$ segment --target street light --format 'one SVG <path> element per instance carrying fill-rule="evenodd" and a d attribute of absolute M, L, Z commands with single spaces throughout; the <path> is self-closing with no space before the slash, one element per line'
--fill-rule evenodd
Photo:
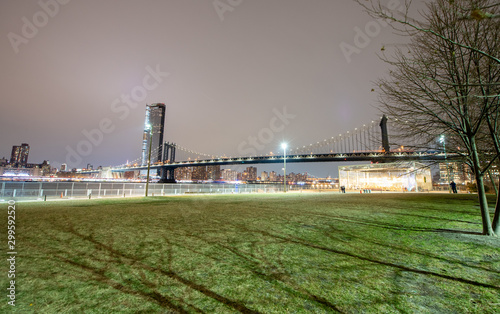
<path fill-rule="evenodd" d="M 148 195 L 149 180 L 150 174 L 150 167 L 151 157 L 152 139 L 152 127 L 149 123 L 147 126 L 147 127 L 149 130 L 149 146 L 148 159 L 147 178 L 145 194 L 145 197 L 149 196 Z"/>
<path fill-rule="evenodd" d="M 281 146 L 283 148 L 284 152 L 284 193 L 286 193 L 286 151 L 287 145 L 286 143 L 282 143 Z"/>
<path fill-rule="evenodd" d="M 443 135 L 441 135 L 439 139 L 440 143 L 444 144 L 443 145 L 444 154 L 445 158 L 445 162 L 447 173 L 447 181 L 451 180 L 450 179 L 449 166 L 448 166 L 446 150 L 445 140 L 445 136 Z M 447 182 L 449 190 L 449 193 L 452 193 L 451 188 L 451 187 Z"/>

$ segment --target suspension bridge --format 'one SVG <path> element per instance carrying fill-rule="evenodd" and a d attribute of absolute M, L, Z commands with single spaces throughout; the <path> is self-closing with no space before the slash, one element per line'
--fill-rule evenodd
<path fill-rule="evenodd" d="M 218 156 L 197 152 L 169 142 L 164 143 L 161 154 L 163 160 L 149 164 L 150 170 L 157 170 L 161 175 L 161 182 L 175 182 L 175 169 L 182 167 L 211 166 L 282 163 L 286 157 L 286 163 L 335 162 L 343 162 L 366 161 L 375 162 L 416 161 L 443 161 L 447 159 L 454 159 L 461 156 L 457 154 L 447 154 L 437 147 L 433 149 L 422 149 L 418 136 L 405 138 L 405 146 L 388 141 L 390 136 L 388 130 L 398 121 L 392 121 L 385 116 L 379 121 L 373 121 L 358 128 L 302 147 L 290 148 L 283 155 L 270 154 L 251 156 Z M 147 170 L 149 166 L 139 159 L 110 169 L 111 172 L 123 172 Z M 158 156 L 159 147 L 151 152 L 151 156 Z M 97 173 L 97 170 L 81 171 L 86 174 Z"/>

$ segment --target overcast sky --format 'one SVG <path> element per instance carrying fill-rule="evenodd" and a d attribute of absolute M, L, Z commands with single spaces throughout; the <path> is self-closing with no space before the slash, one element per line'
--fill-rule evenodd
<path fill-rule="evenodd" d="M 9 158 L 12 146 L 27 142 L 31 147 L 29 162 L 41 162 L 47 158 L 55 167 L 69 160 L 69 167 L 82 167 L 88 163 L 105 166 L 121 164 L 140 157 L 145 104 L 163 101 L 167 106 L 165 139 L 191 149 L 209 154 L 234 156 L 253 148 L 260 154 L 278 151 L 281 141 L 287 141 L 290 146 L 303 146 L 351 130 L 379 117 L 372 83 L 388 69 L 378 56 L 382 46 L 388 47 L 403 40 L 393 34 L 390 27 L 382 26 L 364 13 L 358 5 L 348 0 L 149 0 L 137 1 L 57 0 L 26 1 L 4 0 L 0 2 L 0 20 L 3 38 L 0 42 L 1 72 L 0 156 Z M 248 143 L 249 136 L 257 137 L 267 132 L 268 137 L 256 147 Z M 360 30 L 370 35 L 362 46 L 354 40 Z M 307 165 L 300 165 L 295 171 L 307 171 Z M 85 133 L 93 135 L 93 143 L 88 142 Z M 76 152 L 77 157 L 67 157 L 70 151 Z"/>

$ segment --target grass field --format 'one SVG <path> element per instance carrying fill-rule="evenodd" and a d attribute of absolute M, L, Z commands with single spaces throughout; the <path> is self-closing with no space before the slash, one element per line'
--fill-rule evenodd
<path fill-rule="evenodd" d="M 500 313 L 500 238 L 481 237 L 480 213 L 475 195 L 431 194 L 388 194 L 288 193 L 289 194 L 159 197 L 128 199 L 16 203 L 16 285 L 17 299 L 15 309 L 8 305 L 5 292 L 0 307 L 0 312 L 75 313 L 157 312 L 206 313 L 256 312 L 271 313 L 383 312 L 424 313 Z M 0 281 L 4 290 L 7 285 L 7 263 L 4 259 Z M 7 204 L 3 203 L 2 220 L 6 222 Z M 6 228 L 2 228 L 2 238 L 7 243 Z"/>

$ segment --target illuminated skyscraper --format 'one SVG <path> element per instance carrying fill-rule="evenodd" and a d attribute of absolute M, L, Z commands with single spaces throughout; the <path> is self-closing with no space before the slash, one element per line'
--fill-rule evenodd
<path fill-rule="evenodd" d="M 220 165 L 215 165 L 217 166 L 207 166 L 207 179 L 210 180 L 217 181 L 221 179 L 221 172 Z"/>
<path fill-rule="evenodd" d="M 13 146 L 11 155 L 10 164 L 16 167 L 25 167 L 27 164 L 30 149 L 28 144 L 22 142 L 21 146 Z"/>
<path fill-rule="evenodd" d="M 222 171 L 221 169 L 221 179 L 224 181 L 237 181 L 238 173 L 236 170 L 227 169 L 223 169 Z"/>
<path fill-rule="evenodd" d="M 163 142 L 164 126 L 166 106 L 162 103 L 154 103 L 156 104 L 146 105 L 146 111 L 145 126 L 143 135 L 142 156 L 142 164 L 143 166 L 147 165 L 149 153 L 149 146 L 151 141 L 151 164 L 162 161 Z M 152 129 L 152 136 L 150 136 L 150 126 Z"/>
<path fill-rule="evenodd" d="M 206 166 L 196 166 L 198 167 L 193 167 L 193 170 L 191 179 L 194 181 L 202 181 L 207 180 L 207 170 Z"/>

